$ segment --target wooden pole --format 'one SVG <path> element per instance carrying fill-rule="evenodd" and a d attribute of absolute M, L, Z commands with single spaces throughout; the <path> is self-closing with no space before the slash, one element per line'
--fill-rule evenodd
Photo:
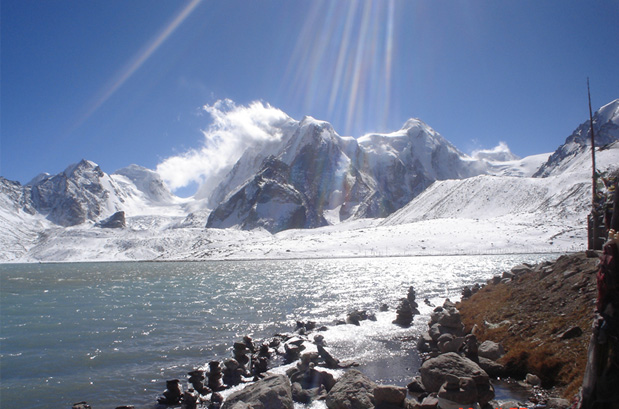
<path fill-rule="evenodd" d="M 598 240 L 597 235 L 597 224 L 596 195 L 596 187 L 597 177 L 596 173 L 595 152 L 595 143 L 593 123 L 592 110 L 591 103 L 589 82 L 589 78 L 587 76 L 587 83 L 590 119 L 590 129 L 591 145 L 592 167 L 592 213 L 591 211 L 592 219 L 592 229 L 591 233 L 592 237 L 591 244 L 591 249 L 596 250 L 596 244 Z"/>

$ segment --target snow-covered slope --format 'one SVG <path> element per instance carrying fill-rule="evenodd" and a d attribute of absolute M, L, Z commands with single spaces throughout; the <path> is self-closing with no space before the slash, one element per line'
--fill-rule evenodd
<path fill-rule="evenodd" d="M 177 198 L 167 190 L 155 172 L 133 165 L 109 175 L 92 162 L 81 161 L 57 175 L 41 174 L 26 186 L 0 178 L 0 261 L 156 260 L 316 257 L 553 251 L 580 250 L 586 241 L 585 223 L 590 201 L 590 147 L 581 136 L 588 131 L 583 123 L 557 152 L 518 159 L 504 146 L 467 157 L 420 120 L 409 120 L 401 130 L 388 134 L 373 134 L 357 139 L 339 136 L 328 123 L 307 117 L 300 121 L 287 121 L 278 138 L 270 138 L 257 149 L 245 152 L 212 197 L 223 197 L 210 216 L 203 200 Z M 596 149 L 598 171 L 617 171 L 619 160 L 619 135 L 616 131 L 618 100 L 596 112 L 596 122 L 606 146 Z M 126 215 L 125 228 L 101 228 L 99 223 L 120 210 Z M 530 177 L 545 162 L 539 173 L 546 177 Z M 373 218 L 390 214 L 386 219 Z"/>

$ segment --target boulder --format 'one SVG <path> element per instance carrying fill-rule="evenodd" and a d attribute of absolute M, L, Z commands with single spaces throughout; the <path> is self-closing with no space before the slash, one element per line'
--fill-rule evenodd
<path fill-rule="evenodd" d="M 439 390 L 438 395 L 439 399 L 444 399 L 464 405 L 471 405 L 478 401 L 478 395 L 475 381 L 471 378 L 467 377 L 459 377 L 447 374 L 445 381 Z"/>
<path fill-rule="evenodd" d="M 541 385 L 541 379 L 536 375 L 529 373 L 528 373 L 525 378 L 526 382 L 527 383 L 533 386 L 537 386 Z"/>
<path fill-rule="evenodd" d="M 126 227 L 125 211 L 118 211 L 108 218 L 98 222 L 95 225 L 95 227 L 106 228 L 122 228 Z"/>
<path fill-rule="evenodd" d="M 464 341 L 464 337 L 456 337 L 449 333 L 440 335 L 437 341 L 438 348 L 441 353 L 454 352 L 458 351 L 462 345 Z"/>
<path fill-rule="evenodd" d="M 328 409 L 371 409 L 375 407 L 374 391 L 377 385 L 366 376 L 357 370 L 349 370 L 338 380 L 327 396 L 326 402 Z"/>
<path fill-rule="evenodd" d="M 396 311 L 397 316 L 393 323 L 403 327 L 409 327 L 413 321 L 413 317 L 416 311 L 413 308 L 408 300 L 409 299 L 401 299 L 400 303 Z"/>
<path fill-rule="evenodd" d="M 472 378 L 475 382 L 478 394 L 478 401 L 482 406 L 494 397 L 494 391 L 487 373 L 474 362 L 455 353 L 450 352 L 428 360 L 422 364 L 420 370 L 422 382 L 427 392 L 438 392 L 447 379 L 448 374 L 460 378 Z"/>
<path fill-rule="evenodd" d="M 91 409 L 91 407 L 86 401 L 82 401 L 82 402 L 75 403 L 72 405 L 72 409 Z"/>
<path fill-rule="evenodd" d="M 403 407 L 407 394 L 407 389 L 403 387 L 388 385 L 378 385 L 374 390 L 375 405 L 378 406 L 382 404 L 388 404 Z"/>
<path fill-rule="evenodd" d="M 242 402 L 248 405 L 254 409 L 293 409 L 292 391 L 290 382 L 285 375 L 274 375 L 256 382 L 239 391 L 232 393 L 224 402 L 222 409 L 232 409 L 236 403 Z"/>
<path fill-rule="evenodd" d="M 416 375 L 413 379 L 407 386 L 407 388 L 410 392 L 415 393 L 422 393 L 426 392 L 420 377 Z"/>
<path fill-rule="evenodd" d="M 180 381 L 177 379 L 173 379 L 175 380 L 170 380 L 166 381 L 166 389 L 163 393 L 163 397 L 158 398 L 158 403 L 162 404 L 171 405 L 178 404 L 182 401 L 183 392 L 180 385 Z"/>
<path fill-rule="evenodd" d="M 505 366 L 495 361 L 482 357 L 478 357 L 478 364 L 489 376 L 494 378 L 506 376 L 507 372 L 506 371 Z"/>
<path fill-rule="evenodd" d="M 559 339 L 564 340 L 575 338 L 580 336 L 584 333 L 583 332 L 581 328 L 577 326 L 573 326 L 568 329 L 560 334 L 558 336 Z"/>
<path fill-rule="evenodd" d="M 478 355 L 481 357 L 487 358 L 495 361 L 501 357 L 505 354 L 503 347 L 499 344 L 489 340 L 485 340 L 478 348 Z"/>

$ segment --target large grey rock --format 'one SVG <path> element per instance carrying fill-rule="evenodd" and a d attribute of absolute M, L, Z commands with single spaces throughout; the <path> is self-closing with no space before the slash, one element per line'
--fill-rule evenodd
<path fill-rule="evenodd" d="M 482 405 L 491 400 L 494 396 L 494 391 L 490 382 L 488 374 L 474 362 L 455 353 L 450 352 L 428 360 L 424 362 L 420 369 L 421 377 L 424 388 L 429 392 L 438 392 L 447 379 L 449 375 L 461 378 L 472 378 L 475 382 L 478 394 L 478 400 Z"/>
<path fill-rule="evenodd" d="M 474 379 L 467 377 L 459 377 L 452 375 L 447 375 L 445 383 L 441 387 L 438 393 L 438 397 L 444 399 L 466 405 L 474 404 L 478 399 L 477 388 Z"/>
<path fill-rule="evenodd" d="M 126 227 L 125 211 L 118 211 L 108 218 L 96 223 L 94 226 L 102 228 L 122 228 Z"/>
<path fill-rule="evenodd" d="M 375 405 L 378 406 L 382 404 L 388 404 L 397 406 L 402 407 L 406 398 L 407 394 L 407 389 L 404 387 L 395 386 L 391 385 L 378 385 L 374 391 Z"/>
<path fill-rule="evenodd" d="M 493 341 L 487 340 L 478 346 L 478 355 L 481 357 L 487 358 L 491 360 L 496 360 L 503 356 L 505 353 L 503 346 Z"/>
<path fill-rule="evenodd" d="M 328 409 L 369 409 L 374 408 L 375 404 L 374 392 L 377 386 L 376 384 L 358 370 L 349 370 L 338 380 L 327 396 L 326 402 Z"/>
<path fill-rule="evenodd" d="M 243 402 L 255 409 L 294 409 L 290 380 L 284 375 L 273 375 L 257 382 L 239 391 L 232 393 L 224 402 L 222 409 L 232 409 L 237 402 Z"/>

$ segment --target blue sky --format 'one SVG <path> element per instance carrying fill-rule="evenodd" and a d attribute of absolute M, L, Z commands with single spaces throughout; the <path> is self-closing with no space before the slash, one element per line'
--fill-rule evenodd
<path fill-rule="evenodd" d="M 491 148 L 504 140 L 518 156 L 554 151 L 588 115 L 586 77 L 590 77 L 594 110 L 619 97 L 619 0 L 579 1 L 497 0 L 457 1 L 376 0 L 370 1 L 250 0 L 91 0 L 1 0 L 1 115 L 0 176 L 25 183 L 41 172 L 56 173 L 83 158 L 95 161 L 108 173 L 133 163 L 153 169 L 170 157 L 182 157 L 189 152 L 205 148 L 205 132 L 213 119 L 203 108 L 229 98 L 238 107 L 248 107 L 257 100 L 298 120 L 307 115 L 332 123 L 338 134 L 358 137 L 367 132 L 397 131 L 410 116 L 420 118 L 467 154 L 477 148 Z M 190 194 L 196 183 L 181 193 Z"/>

